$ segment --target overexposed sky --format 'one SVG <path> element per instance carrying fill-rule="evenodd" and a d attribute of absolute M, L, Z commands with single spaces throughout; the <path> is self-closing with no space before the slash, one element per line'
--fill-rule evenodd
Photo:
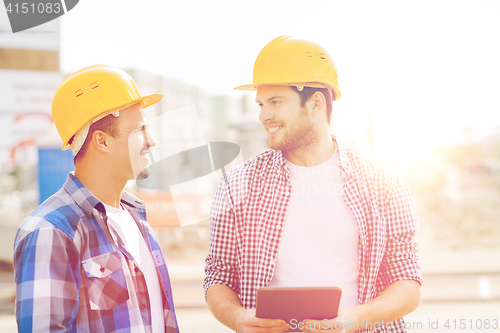
<path fill-rule="evenodd" d="M 393 141 L 412 136 L 413 144 L 417 145 L 417 136 L 425 136 L 430 143 L 457 139 L 464 127 L 476 127 L 478 133 L 500 129 L 500 42 L 500 2 L 493 0 L 459 1 L 455 0 L 393 1 L 290 1 L 244 1 L 82 0 L 76 7 L 61 18 L 61 67 L 64 72 L 71 72 L 91 64 L 102 63 L 128 68 L 139 68 L 199 86 L 214 94 L 239 95 L 231 89 L 235 86 L 251 82 L 254 61 L 262 47 L 273 38 L 285 34 L 316 41 L 328 49 L 337 66 L 342 97 L 335 103 L 333 129 L 347 136 L 354 131 L 364 132 L 367 126 L 367 113 L 372 112 L 378 137 Z"/>

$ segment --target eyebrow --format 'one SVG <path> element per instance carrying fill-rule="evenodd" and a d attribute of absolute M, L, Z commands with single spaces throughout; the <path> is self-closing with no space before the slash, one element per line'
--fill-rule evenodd
<path fill-rule="evenodd" d="M 273 96 L 271 97 L 266 100 L 267 102 L 271 102 L 272 100 L 282 98 L 286 98 L 286 96 L 280 95 L 275 95 L 277 96 Z M 256 103 L 260 103 L 261 101 L 257 99 L 255 101 Z"/>

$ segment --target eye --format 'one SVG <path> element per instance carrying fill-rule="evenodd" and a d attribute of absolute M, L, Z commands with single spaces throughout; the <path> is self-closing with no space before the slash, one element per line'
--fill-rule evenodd
<path fill-rule="evenodd" d="M 273 105 L 277 105 L 281 103 L 281 101 L 275 100 L 273 100 L 272 103 Z"/>
<path fill-rule="evenodd" d="M 142 126 L 141 126 L 137 128 L 137 132 L 140 133 L 146 132 L 147 128 L 147 127 L 148 126 L 144 125 Z"/>

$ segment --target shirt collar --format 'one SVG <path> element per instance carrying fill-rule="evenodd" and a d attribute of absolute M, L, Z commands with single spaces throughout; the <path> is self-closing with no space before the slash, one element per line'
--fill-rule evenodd
<path fill-rule="evenodd" d="M 94 196 L 89 190 L 85 188 L 83 184 L 78 180 L 74 174 L 74 172 L 70 172 L 64 185 L 63 186 L 76 203 L 90 219 L 93 214 L 93 210 L 96 209 L 99 211 L 104 212 L 104 207 L 101 201 Z M 123 191 L 121 199 L 121 202 L 129 206 L 140 209 L 145 209 L 145 203 L 141 200 L 132 195 L 126 191 Z"/>
<path fill-rule="evenodd" d="M 350 174 L 350 161 L 348 157 L 347 150 L 343 143 L 338 140 L 333 134 L 332 136 L 332 140 L 335 144 L 339 152 L 339 159 L 340 163 L 339 166 L 341 170 L 345 172 L 348 177 Z M 273 165 L 279 168 L 281 166 L 286 169 L 286 164 L 282 154 L 281 150 L 276 150 L 273 158 Z"/>
<path fill-rule="evenodd" d="M 281 165 L 282 167 L 286 166 L 285 161 L 283 157 L 282 152 L 281 150 L 275 150 L 274 153 L 273 161 L 273 165 L 274 165 L 279 168 Z"/>
<path fill-rule="evenodd" d="M 336 137 L 332 135 L 332 141 L 336 144 L 339 154 L 339 168 L 346 173 L 347 176 L 350 176 L 351 172 L 351 167 L 350 160 L 347 153 L 347 149 L 341 141 L 337 140 L 337 138 Z"/>

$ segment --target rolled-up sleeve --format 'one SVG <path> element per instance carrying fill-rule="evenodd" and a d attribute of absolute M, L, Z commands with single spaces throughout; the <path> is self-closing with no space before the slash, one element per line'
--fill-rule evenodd
<path fill-rule="evenodd" d="M 389 193 L 386 206 L 387 237 L 386 249 L 380 271 L 386 286 L 396 281 L 403 280 L 414 280 L 421 284 L 423 283 L 417 249 L 416 233 L 419 226 L 419 218 L 408 187 L 401 174 L 395 174 L 389 187 Z"/>
<path fill-rule="evenodd" d="M 220 181 L 211 206 L 210 217 L 210 243 L 209 252 L 205 261 L 205 278 L 204 282 L 205 296 L 209 287 L 216 284 L 226 285 L 239 295 L 239 275 L 237 261 L 237 257 L 238 245 L 236 241 L 235 230 L 235 216 L 228 183 L 227 179 L 224 175 Z"/>

